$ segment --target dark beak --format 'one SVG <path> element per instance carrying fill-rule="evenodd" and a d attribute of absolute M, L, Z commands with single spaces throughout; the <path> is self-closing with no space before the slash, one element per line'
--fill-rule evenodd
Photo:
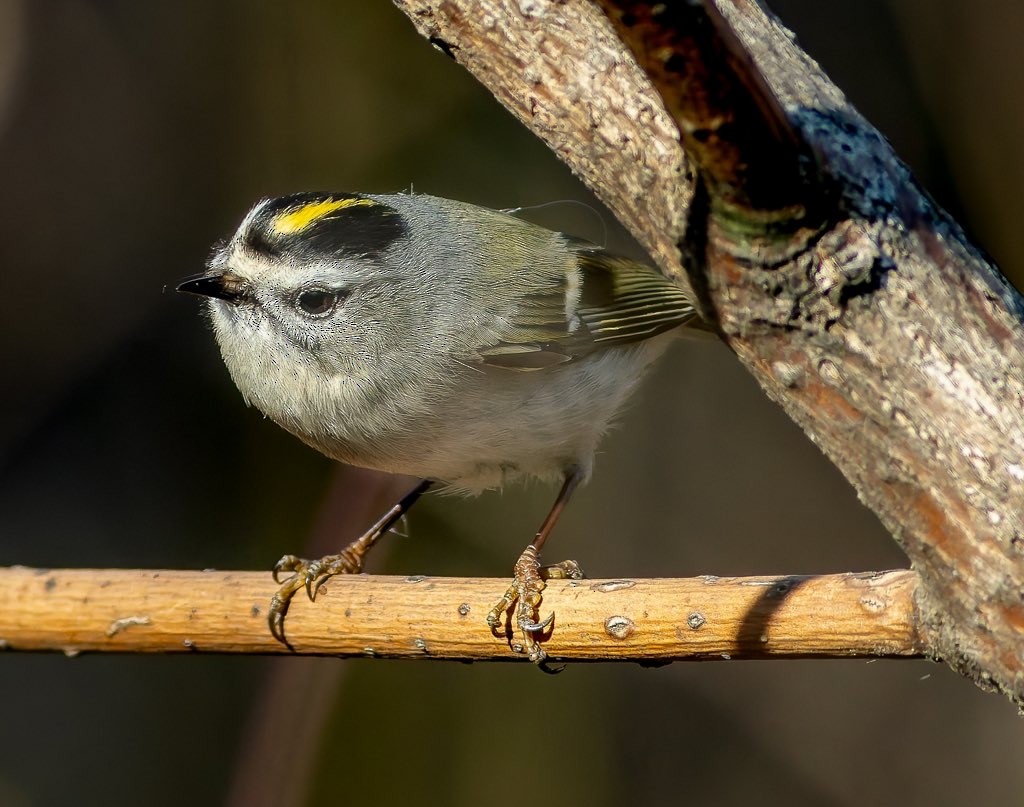
<path fill-rule="evenodd" d="M 176 291 L 190 294 L 221 299 L 236 304 L 246 296 L 246 285 L 235 276 L 229 273 L 211 275 L 207 274 L 187 279 L 176 287 Z"/>

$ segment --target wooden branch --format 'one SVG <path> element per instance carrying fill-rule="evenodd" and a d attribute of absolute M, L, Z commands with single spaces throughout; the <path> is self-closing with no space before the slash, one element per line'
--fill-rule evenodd
<path fill-rule="evenodd" d="M 396 5 L 408 15 L 423 35 L 467 68 L 521 121 L 547 143 L 594 191 L 673 278 L 684 285 L 688 283 L 676 244 L 684 229 L 694 178 L 679 142 L 679 133 L 656 90 L 620 41 L 611 23 L 596 5 L 578 0 L 567 3 L 457 0 L 396 0 Z"/>
<path fill-rule="evenodd" d="M 543 644 L 556 660 L 610 660 L 660 663 L 681 660 L 817 657 L 920 656 L 925 650 L 917 632 L 913 600 L 917 575 L 903 570 L 878 573 L 747 578 L 646 579 L 551 581 L 544 594 L 544 607 L 556 613 L 554 630 Z M 266 622 L 266 607 L 276 587 L 266 572 L 35 569 L 15 567 L 0 569 L 0 642 L 6 650 L 80 652 L 142 652 L 293 653 L 271 637 Z M 510 649 L 511 637 L 494 637 L 485 623 L 485 616 L 507 585 L 507 580 L 339 575 L 327 582 L 315 603 L 297 597 L 288 615 L 285 629 L 296 654 L 478 660 L 524 660 Z"/>
<path fill-rule="evenodd" d="M 775 18 L 749 0 L 673 4 L 602 0 L 627 47 L 598 6 L 584 0 L 396 0 L 419 29 L 470 70 L 522 121 L 551 145 L 645 245 L 664 272 L 695 291 L 705 313 L 762 386 L 833 460 L 904 548 L 922 579 L 914 597 L 934 652 L 984 688 L 997 689 L 1024 703 L 1024 300 L 919 188 L 883 138 L 863 119 Z M 773 168 L 762 163 L 788 141 L 783 131 L 771 144 L 714 121 L 746 121 L 763 133 L 779 123 L 778 108 L 814 164 L 783 173 L 818 215 L 797 220 L 814 226 L 779 228 L 762 180 Z M 683 154 L 696 122 L 719 141 Z M 791 205 L 798 194 L 780 193 L 778 205 Z M 703 58 L 717 60 L 715 70 L 697 69 Z"/>
<path fill-rule="evenodd" d="M 676 122 L 684 150 L 699 168 L 702 180 L 715 200 L 751 210 L 786 211 L 798 217 L 819 184 L 814 176 L 804 176 L 809 162 L 806 144 L 789 121 L 783 106 L 770 92 L 739 39 L 713 7 L 692 3 L 661 4 L 612 0 L 603 4 L 621 36 L 630 46 Z"/>

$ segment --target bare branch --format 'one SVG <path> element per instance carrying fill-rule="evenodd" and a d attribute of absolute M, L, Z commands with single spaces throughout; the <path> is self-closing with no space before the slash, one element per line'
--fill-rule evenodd
<path fill-rule="evenodd" d="M 693 177 L 679 142 L 678 131 L 662 101 L 630 53 L 623 46 L 610 22 L 596 5 L 586 2 L 521 4 L 538 10 L 536 15 L 512 2 L 437 2 L 433 0 L 395 0 L 424 36 L 469 69 L 509 110 L 546 143 L 595 191 L 674 280 L 687 284 L 676 243 L 684 232 L 686 212 L 693 192 Z"/>
<path fill-rule="evenodd" d="M 880 573 L 750 578 L 648 579 L 551 581 L 543 603 L 556 613 L 555 629 L 544 643 L 550 655 L 560 660 L 614 660 L 644 663 L 712 659 L 881 656 L 918 657 L 924 649 L 916 631 L 913 603 L 916 576 L 907 570 Z M 276 587 L 267 573 L 128 570 L 51 570 L 14 567 L 0 570 L 0 639 L 7 650 L 46 651 L 269 653 L 292 653 L 269 635 L 265 609 Z M 503 580 L 358 575 L 331 578 L 314 604 L 297 597 L 287 619 L 288 638 L 298 654 L 478 660 L 523 660 L 510 649 L 510 636 L 494 637 L 483 618 L 508 584 Z"/>

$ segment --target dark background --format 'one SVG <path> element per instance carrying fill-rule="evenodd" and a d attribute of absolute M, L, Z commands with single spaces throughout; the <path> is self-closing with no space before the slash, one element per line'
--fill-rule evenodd
<path fill-rule="evenodd" d="M 409 188 L 501 208 L 591 197 L 566 168 L 463 71 L 419 39 L 404 16 L 385 3 L 0 1 L 0 339 L 4 348 L 0 427 L 0 565 L 267 569 L 283 553 L 336 546 L 389 496 L 396 483 L 335 467 L 241 404 L 194 302 L 164 288 L 201 269 L 214 241 L 229 234 L 256 198 L 310 188 L 388 192 Z M 453 805 L 662 803 L 853 804 L 1015 805 L 1024 791 L 1024 736 L 1013 707 L 928 662 L 723 662 L 652 669 L 609 665 L 575 666 L 553 678 L 529 666 L 262 658 L 49 656 L 0 655 L 5 727 L 0 732 L 0 805 L 443 803 Z M 799 573 L 878 569 L 905 566 L 904 557 L 839 474 L 760 391 L 723 345 L 683 341 L 667 356 L 601 451 L 594 477 L 560 525 L 549 555 L 578 558 L 592 576 Z M 971 3 L 948 0 L 785 0 L 772 6 L 924 181 L 1020 287 L 1024 271 L 1020 224 L 1024 129 L 1024 7 L 1012 0 Z M 555 492 L 536 486 L 466 500 L 430 496 L 413 517 L 409 538 L 396 538 L 370 562 L 371 571 L 505 576 Z M 594 237 L 595 217 L 567 204 L 543 211 L 544 222 Z"/>

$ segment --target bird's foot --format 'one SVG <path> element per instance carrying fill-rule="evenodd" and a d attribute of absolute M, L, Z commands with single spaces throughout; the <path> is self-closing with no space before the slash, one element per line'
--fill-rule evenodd
<path fill-rule="evenodd" d="M 582 579 L 584 575 L 578 563 L 570 560 L 547 566 L 540 566 L 538 550 L 532 544 L 525 549 L 515 565 L 513 581 L 501 599 L 487 614 L 487 624 L 497 636 L 505 618 L 514 604 L 514 624 L 521 637 L 521 642 L 512 642 L 514 652 L 526 654 L 531 661 L 543 667 L 547 657 L 538 640 L 548 634 L 554 621 L 554 613 L 549 614 L 545 619 L 539 620 L 539 610 L 546 579 Z M 512 638 L 507 627 L 504 634 Z"/>
<path fill-rule="evenodd" d="M 268 623 L 272 636 L 290 648 L 284 632 L 284 621 L 292 600 L 296 593 L 304 587 L 310 600 L 314 600 L 322 585 L 332 576 L 339 574 L 358 574 L 362 569 L 366 541 L 364 536 L 343 549 L 340 553 L 325 556 L 317 560 L 306 560 L 293 555 L 285 555 L 274 565 L 273 580 L 282 585 L 272 597 L 268 613 Z M 280 578 L 285 573 L 292 574 L 282 582 Z"/>

